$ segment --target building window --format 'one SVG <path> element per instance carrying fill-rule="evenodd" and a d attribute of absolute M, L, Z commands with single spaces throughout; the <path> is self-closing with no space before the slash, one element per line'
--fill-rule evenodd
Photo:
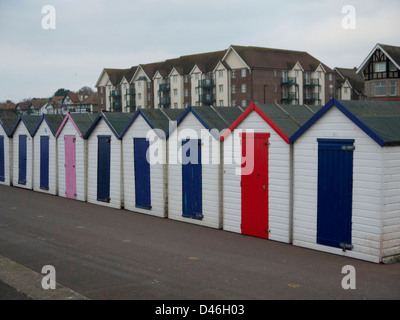
<path fill-rule="evenodd" d="M 147 101 L 151 101 L 151 94 L 147 94 Z"/>
<path fill-rule="evenodd" d="M 178 76 L 174 75 L 176 76 L 173 76 L 173 82 L 176 83 L 178 82 Z"/>
<path fill-rule="evenodd" d="M 236 85 L 233 85 L 232 88 L 232 94 L 235 94 L 236 92 Z"/>
<path fill-rule="evenodd" d="M 200 77 L 199 73 L 196 73 L 195 76 L 195 80 L 198 81 Z"/>
<path fill-rule="evenodd" d="M 299 71 L 296 70 L 295 72 L 295 76 L 297 79 L 299 75 Z"/>
<path fill-rule="evenodd" d="M 184 82 L 187 83 L 188 83 L 189 79 L 189 77 L 190 76 L 186 75 L 184 77 Z"/>
<path fill-rule="evenodd" d="M 221 78 L 223 77 L 223 71 L 219 71 L 218 74 L 220 79 Z"/>
<path fill-rule="evenodd" d="M 378 62 L 374 64 L 374 68 L 375 72 L 385 72 L 386 70 L 386 62 Z"/>
<path fill-rule="evenodd" d="M 347 94 L 348 92 L 348 88 L 346 88 L 348 87 L 344 88 L 344 93 Z"/>
<path fill-rule="evenodd" d="M 332 81 L 333 79 L 333 78 L 332 74 L 329 74 L 329 81 Z"/>
<path fill-rule="evenodd" d="M 223 92 L 223 85 L 219 85 L 219 92 Z"/>
<path fill-rule="evenodd" d="M 138 99 L 141 100 L 142 96 L 142 94 L 140 93 L 138 93 Z"/>
<path fill-rule="evenodd" d="M 184 96 L 187 97 L 189 96 L 189 91 L 190 90 L 186 89 L 184 91 Z"/>
<path fill-rule="evenodd" d="M 241 87 L 241 91 L 242 93 L 246 93 L 247 89 L 246 84 L 243 84 Z"/>
<path fill-rule="evenodd" d="M 178 109 L 178 103 L 174 103 L 174 109 Z"/>
<path fill-rule="evenodd" d="M 396 66 L 395 65 L 391 60 L 389 63 L 389 71 L 393 71 L 392 72 L 397 70 Z"/>
<path fill-rule="evenodd" d="M 246 69 L 242 69 L 241 72 L 241 77 L 246 77 L 247 74 Z"/>
<path fill-rule="evenodd" d="M 277 84 L 275 84 L 274 87 L 274 92 L 276 93 L 278 91 Z"/>
<path fill-rule="evenodd" d="M 380 81 L 375 83 L 375 96 L 385 96 L 386 94 L 386 85 L 385 81 Z"/>
<path fill-rule="evenodd" d="M 104 93 L 103 92 L 104 87 L 100 87 L 100 93 Z"/>
<path fill-rule="evenodd" d="M 333 87 L 331 84 L 329 87 L 329 95 L 330 99 L 333 98 L 333 90 L 334 92 Z"/>
<path fill-rule="evenodd" d="M 104 99 L 102 97 L 100 100 L 100 104 L 104 104 Z"/>
<path fill-rule="evenodd" d="M 138 81 L 137 83 L 138 87 L 141 87 L 142 84 L 141 81 Z"/>
<path fill-rule="evenodd" d="M 276 71 L 278 70 L 274 70 L 274 77 L 277 77 L 278 72 Z"/>
<path fill-rule="evenodd" d="M 242 100 L 242 107 L 246 108 L 247 106 L 247 101 L 246 100 Z"/>
<path fill-rule="evenodd" d="M 317 74 L 317 76 L 320 80 L 321 78 L 321 71 L 318 71 Z"/>
<path fill-rule="evenodd" d="M 223 100 L 219 100 L 219 105 L 221 108 L 224 104 L 224 101 Z"/>
<path fill-rule="evenodd" d="M 391 81 L 390 84 L 390 94 L 391 96 L 395 96 L 396 94 L 396 83 L 395 81 Z"/>
<path fill-rule="evenodd" d="M 147 88 L 150 89 L 151 89 L 151 82 L 149 82 L 151 81 L 147 82 Z"/>
<path fill-rule="evenodd" d="M 178 89 L 174 89 L 173 92 L 174 92 L 174 96 L 178 96 Z"/>
<path fill-rule="evenodd" d="M 305 73 L 305 82 L 306 84 L 310 84 L 311 82 L 311 77 L 309 72 Z"/>
<path fill-rule="evenodd" d="M 232 70 L 232 78 L 236 78 L 236 70 Z"/>

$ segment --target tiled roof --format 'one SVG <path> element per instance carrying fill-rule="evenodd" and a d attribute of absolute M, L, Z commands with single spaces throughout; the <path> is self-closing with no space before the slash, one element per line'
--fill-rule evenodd
<path fill-rule="evenodd" d="M 344 68 L 335 68 L 338 72 L 343 78 L 348 80 L 353 88 L 355 90 L 359 93 L 362 93 L 364 90 L 364 81 L 363 77 L 359 74 L 357 74 L 357 68 L 350 69 Z"/>
<path fill-rule="evenodd" d="M 398 65 L 400 65 L 400 47 L 396 46 L 389 45 L 383 44 L 379 44 L 381 48 L 383 48 L 397 64 Z"/>

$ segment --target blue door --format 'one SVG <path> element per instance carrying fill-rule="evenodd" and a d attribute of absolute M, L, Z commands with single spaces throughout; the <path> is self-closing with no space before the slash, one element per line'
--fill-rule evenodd
<path fill-rule="evenodd" d="M 41 136 L 40 139 L 40 189 L 47 190 L 49 189 L 49 136 Z"/>
<path fill-rule="evenodd" d="M 351 242 L 352 228 L 352 204 L 353 166 L 354 140 L 344 140 L 318 139 L 318 193 L 317 236 L 317 243 L 324 245 L 341 248 L 345 250 L 351 250 L 352 246 Z"/>
<path fill-rule="evenodd" d="M 182 151 L 183 155 L 182 160 L 182 196 L 183 216 L 186 217 L 200 220 L 203 218 L 202 209 L 202 174 L 201 151 L 201 140 L 192 139 L 182 141 Z"/>
<path fill-rule="evenodd" d="M 27 136 L 25 135 L 20 135 L 19 138 L 19 172 L 18 183 L 24 185 L 26 184 L 27 164 Z"/>
<path fill-rule="evenodd" d="M 0 136 L 0 181 L 4 182 L 5 180 L 5 158 L 4 141 L 4 136 Z"/>
<path fill-rule="evenodd" d="M 97 175 L 97 200 L 104 202 L 110 202 L 110 171 L 111 149 L 111 136 L 98 136 L 98 165 L 97 170 L 98 168 Z"/>
<path fill-rule="evenodd" d="M 146 209 L 151 209 L 151 199 L 150 176 L 150 165 L 148 161 L 146 156 L 149 145 L 149 141 L 146 140 L 146 138 L 134 138 L 134 162 L 135 184 L 135 191 L 136 207 Z"/>

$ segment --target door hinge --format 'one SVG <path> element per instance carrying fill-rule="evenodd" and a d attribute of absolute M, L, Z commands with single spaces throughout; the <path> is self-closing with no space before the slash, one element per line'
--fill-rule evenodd
<path fill-rule="evenodd" d="M 353 245 L 344 243 L 340 243 L 340 247 L 341 247 L 343 251 L 350 250 L 354 249 L 353 248 Z"/>
<path fill-rule="evenodd" d="M 355 146 L 342 146 L 342 148 L 340 148 L 344 151 L 354 151 L 355 150 Z"/>

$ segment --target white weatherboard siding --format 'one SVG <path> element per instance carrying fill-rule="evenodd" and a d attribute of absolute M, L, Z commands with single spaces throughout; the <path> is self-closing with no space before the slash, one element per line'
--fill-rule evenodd
<path fill-rule="evenodd" d="M 33 190 L 38 192 L 49 193 L 47 194 L 57 195 L 58 188 L 57 187 L 57 142 L 45 120 L 43 120 L 40 125 L 33 138 L 34 142 L 33 161 L 34 165 L 33 174 L 34 172 L 33 181 Z M 41 164 L 41 136 L 45 136 L 49 138 L 49 186 L 48 190 L 40 189 L 40 178 L 41 174 L 40 170 Z"/>
<path fill-rule="evenodd" d="M 33 139 L 24 124 L 23 124 L 21 120 L 19 124 L 13 135 L 13 185 L 17 187 L 28 189 L 33 189 Z M 19 135 L 27 135 L 27 141 L 26 143 L 27 147 L 27 155 L 26 176 L 26 184 L 18 184 L 19 172 Z"/>
<path fill-rule="evenodd" d="M 221 166 L 217 164 L 212 164 L 212 157 L 215 159 L 220 159 L 220 144 L 203 126 L 192 113 L 189 113 L 174 132 L 173 131 L 168 140 L 169 155 L 168 174 L 168 217 L 171 219 L 219 229 L 222 228 L 221 209 L 221 189 L 220 172 Z M 176 150 L 181 151 L 182 140 L 188 138 L 181 131 L 187 129 L 191 129 L 195 131 L 198 139 L 202 138 L 202 199 L 203 219 L 199 220 L 188 218 L 182 216 L 182 167 L 180 159 L 177 162 L 177 154 Z M 208 143 L 210 146 L 209 158 L 206 159 L 206 149 Z M 211 164 L 204 164 L 207 162 Z"/>
<path fill-rule="evenodd" d="M 112 132 L 104 120 L 100 119 L 93 131 L 91 133 L 88 139 L 88 185 L 87 192 L 88 202 L 91 203 L 114 208 L 120 209 L 121 207 L 123 191 L 122 179 L 121 146 L 121 142 Z M 110 188 L 110 203 L 99 201 L 97 199 L 97 172 L 98 150 L 98 135 L 107 135 L 111 136 L 111 143 Z"/>
<path fill-rule="evenodd" d="M 13 142 L 12 138 L 9 138 L 1 125 L 0 126 L 0 137 L 3 136 L 4 140 L 4 170 L 5 180 L 0 182 L 1 185 L 5 185 L 8 186 L 12 185 L 12 173 L 13 169 L 12 165 L 13 161 L 12 153 L 13 149 Z"/>
<path fill-rule="evenodd" d="M 333 107 L 301 136 L 294 144 L 294 245 L 301 246 L 309 248 L 379 263 L 380 259 L 383 190 L 382 179 L 384 168 L 383 149 L 357 126 L 337 109 Z M 318 138 L 339 139 L 355 139 L 353 170 L 353 197 L 352 220 L 352 250 L 343 251 L 340 249 L 316 244 L 317 230 L 317 199 L 318 177 Z"/>
<path fill-rule="evenodd" d="M 75 136 L 76 140 L 75 144 L 76 150 L 76 184 L 77 200 L 82 201 L 86 201 L 87 199 L 87 153 L 87 141 L 79 136 L 79 134 L 70 120 L 67 120 L 61 132 L 58 137 L 57 141 L 58 149 L 58 179 L 59 197 L 66 197 L 66 187 L 65 164 L 65 143 L 64 136 L 70 135 L 71 136 Z"/>
<path fill-rule="evenodd" d="M 400 146 L 395 147 L 385 147 L 384 150 L 383 190 L 383 207 L 382 226 L 383 230 L 382 247 L 382 257 L 385 258 L 400 254 Z"/>
<path fill-rule="evenodd" d="M 270 228 L 269 240 L 291 243 L 291 216 L 290 163 L 290 146 L 253 110 L 236 128 L 224 141 L 224 157 L 226 160 L 224 165 L 223 186 L 223 229 L 227 231 L 241 233 L 241 176 L 236 174 L 237 169 L 240 173 L 241 149 L 241 145 L 239 135 L 240 131 L 253 130 L 257 133 L 270 133 L 269 158 L 268 168 L 269 168 L 269 230 Z"/>
<path fill-rule="evenodd" d="M 167 183 L 165 158 L 163 163 L 150 165 L 151 206 L 152 208 L 148 210 L 136 207 L 135 190 L 135 184 L 134 149 L 134 138 L 146 138 L 147 134 L 151 130 L 151 128 L 141 115 L 139 115 L 132 124 L 125 134 L 122 140 L 123 148 L 124 201 L 124 207 L 128 210 L 160 217 L 167 217 L 166 198 L 166 181 Z M 162 147 L 165 156 L 166 153 L 166 144 L 165 140 L 162 140 Z"/>

